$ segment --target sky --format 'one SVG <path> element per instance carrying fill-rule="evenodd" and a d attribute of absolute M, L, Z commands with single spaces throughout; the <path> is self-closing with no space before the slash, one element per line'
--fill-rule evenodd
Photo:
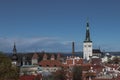
<path fill-rule="evenodd" d="M 70 52 L 72 51 L 71 47 L 73 40 L 75 43 L 75 50 L 78 51 L 82 51 L 83 47 L 83 42 L 85 39 L 85 35 L 87 18 L 89 18 L 91 40 L 93 41 L 93 48 L 95 49 L 99 48 L 103 51 L 120 51 L 120 35 L 119 37 L 120 31 L 120 0 L 0 0 L 0 51 L 7 52 L 12 52 L 12 49 L 15 41 L 18 52 L 33 52 L 37 51 L 56 52 Z"/>

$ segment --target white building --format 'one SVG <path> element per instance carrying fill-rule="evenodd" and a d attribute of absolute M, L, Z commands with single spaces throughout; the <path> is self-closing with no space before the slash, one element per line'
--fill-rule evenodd
<path fill-rule="evenodd" d="M 86 35 L 85 40 L 83 44 L 83 58 L 87 60 L 89 60 L 92 55 L 92 42 L 90 38 L 89 23 L 87 21 L 86 30 Z"/>

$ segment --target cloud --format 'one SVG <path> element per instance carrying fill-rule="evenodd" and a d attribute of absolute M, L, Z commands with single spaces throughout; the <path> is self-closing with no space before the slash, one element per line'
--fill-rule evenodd
<path fill-rule="evenodd" d="M 69 51 L 67 52 L 71 51 L 71 41 L 63 41 L 59 39 L 61 38 L 49 37 L 42 37 L 38 38 L 0 38 L 0 51 L 7 52 L 12 52 L 13 46 L 15 41 L 18 52 L 31 52 L 40 51 L 44 51 L 42 50 L 49 52 L 64 52 Z"/>
<path fill-rule="evenodd" d="M 60 38 L 56 37 L 37 37 L 33 38 L 0 38 L 0 51 L 7 52 L 12 52 L 13 46 L 15 41 L 17 49 L 18 52 L 38 52 L 42 51 L 51 52 L 70 52 L 72 51 L 71 47 L 72 49 L 72 41 L 66 41 Z M 119 51 L 119 45 L 116 44 L 116 45 L 104 43 L 105 44 L 101 43 L 103 44 L 93 44 L 93 48 L 98 48 L 100 47 L 103 52 L 103 50 L 108 51 Z M 83 49 L 83 44 L 79 42 L 75 42 L 75 51 L 82 51 Z"/>

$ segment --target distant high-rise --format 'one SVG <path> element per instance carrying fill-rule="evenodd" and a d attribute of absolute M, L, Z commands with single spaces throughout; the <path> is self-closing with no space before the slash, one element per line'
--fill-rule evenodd
<path fill-rule="evenodd" d="M 90 58 L 91 55 L 92 57 L 92 42 L 90 38 L 90 33 L 89 26 L 89 22 L 87 20 L 86 31 L 86 35 L 85 39 L 83 43 L 83 58 L 87 60 L 91 59 Z"/>

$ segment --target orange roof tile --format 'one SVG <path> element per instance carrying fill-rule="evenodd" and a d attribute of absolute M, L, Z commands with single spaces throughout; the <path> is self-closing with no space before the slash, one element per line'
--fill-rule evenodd
<path fill-rule="evenodd" d="M 54 66 L 58 67 L 62 66 L 62 63 L 60 61 L 56 60 L 43 60 L 39 62 L 39 66 L 40 65 L 44 67 L 47 67 L 47 65 L 50 67 L 56 67 Z"/>

